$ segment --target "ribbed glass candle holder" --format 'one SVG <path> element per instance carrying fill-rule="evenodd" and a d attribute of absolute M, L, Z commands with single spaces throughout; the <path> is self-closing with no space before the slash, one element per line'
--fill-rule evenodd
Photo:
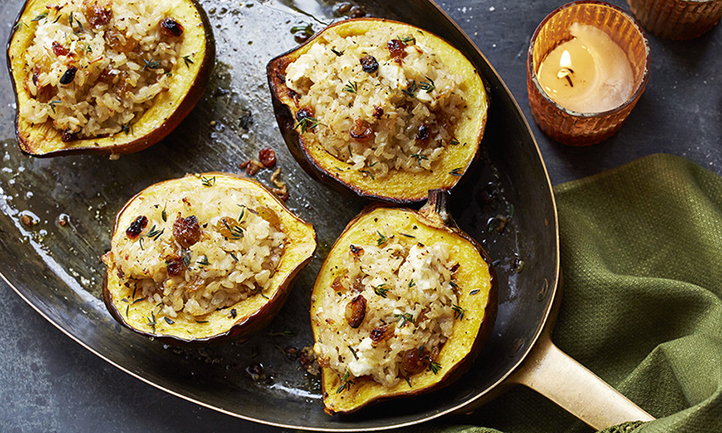
<path fill-rule="evenodd" d="M 627 0 L 631 10 L 642 26 L 652 34 L 665 38 L 677 40 L 683 40 L 695 38 L 707 32 L 717 25 L 722 17 L 722 0 Z"/>
<path fill-rule="evenodd" d="M 648 40 L 632 16 L 615 6 L 602 2 L 589 0 L 570 3 L 560 7 L 548 15 L 537 28 L 531 40 L 527 60 L 527 83 L 530 107 L 535 121 L 546 135 L 557 141 L 565 144 L 578 146 L 595 144 L 607 139 L 618 131 L 638 101 L 646 86 L 649 73 L 650 51 Z M 552 50 L 561 44 L 572 39 L 570 28 L 574 23 L 591 26 L 604 31 L 627 55 L 632 71 L 632 90 L 630 98 L 617 107 L 603 112 L 587 113 L 578 112 L 568 109 L 551 99 L 540 84 L 537 75 L 541 63 Z"/>

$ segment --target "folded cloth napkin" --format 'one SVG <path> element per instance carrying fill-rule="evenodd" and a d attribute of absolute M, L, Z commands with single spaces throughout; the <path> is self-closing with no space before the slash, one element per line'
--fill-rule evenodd
<path fill-rule="evenodd" d="M 591 177 L 556 186 L 554 190 L 558 208 L 561 240 L 561 261 L 564 285 L 561 309 L 551 338 L 561 349 L 594 372 L 658 419 L 647 423 L 630 423 L 606 429 L 605 433 L 627 432 L 642 433 L 661 432 L 722 433 L 722 178 L 682 157 L 659 154 L 642 158 L 620 167 Z M 435 425 L 428 428 L 446 433 L 519 432 L 591 432 L 591 428 L 533 391 L 520 386 L 515 387 L 469 416 L 456 420 L 469 425 Z"/>

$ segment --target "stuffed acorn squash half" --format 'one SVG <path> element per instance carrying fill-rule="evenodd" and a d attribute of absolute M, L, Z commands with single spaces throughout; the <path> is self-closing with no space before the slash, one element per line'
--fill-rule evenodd
<path fill-rule="evenodd" d="M 404 203 L 422 201 L 431 189 L 450 189 L 454 187 L 478 155 L 487 119 L 488 97 L 484 82 L 471 62 L 458 50 L 437 36 L 408 24 L 382 19 L 362 18 L 343 21 L 329 26 L 303 45 L 270 61 L 267 70 L 277 121 L 291 152 L 304 169 L 317 179 L 341 190 L 349 190 L 361 196 L 389 202 Z"/>
<path fill-rule="evenodd" d="M 445 193 L 435 189 L 430 194 L 430 201 L 419 211 L 374 205 L 350 222 L 332 248 L 318 275 L 312 294 L 311 319 L 315 342 L 314 349 L 322 370 L 323 401 L 328 414 L 353 412 L 371 403 L 392 398 L 418 395 L 447 385 L 465 372 L 494 325 L 497 303 L 493 272 L 487 255 L 476 242 L 454 226 L 445 210 Z"/>
<path fill-rule="evenodd" d="M 184 119 L 202 96 L 215 60 L 215 47 L 212 31 L 205 13 L 194 0 L 28 0 L 13 29 L 8 46 L 8 65 L 16 97 L 17 109 L 16 130 L 20 148 L 30 155 L 47 156 L 74 153 L 122 154 L 139 151 L 160 141 Z"/>
<path fill-rule="evenodd" d="M 118 214 L 111 242 L 111 250 L 102 257 L 107 269 L 104 290 L 104 300 L 113 317 L 122 324 L 141 334 L 177 342 L 201 342 L 229 337 L 243 338 L 265 325 L 279 311 L 291 289 L 296 276 L 311 258 L 316 246 L 314 228 L 293 214 L 263 186 L 254 180 L 221 173 L 205 173 L 166 181 L 150 186 L 131 199 Z"/>

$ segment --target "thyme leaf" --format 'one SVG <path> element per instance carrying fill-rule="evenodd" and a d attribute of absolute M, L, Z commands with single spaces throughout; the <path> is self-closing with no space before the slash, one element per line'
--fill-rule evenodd
<path fill-rule="evenodd" d="M 384 298 L 386 298 L 387 294 L 389 290 L 385 283 L 384 283 L 377 286 L 372 286 L 375 293 L 380 296 Z"/>
<path fill-rule="evenodd" d="M 419 87 L 427 93 L 431 93 L 435 88 L 435 84 L 433 80 L 427 76 L 424 77 L 429 81 L 424 81 L 419 84 Z"/>
<path fill-rule="evenodd" d="M 215 176 L 209 177 L 201 176 L 201 181 L 203 186 L 207 186 L 208 187 L 214 186 L 216 181 L 216 177 Z"/>
<path fill-rule="evenodd" d="M 465 311 L 461 306 L 455 304 L 455 305 L 452 306 L 452 310 L 454 311 L 454 318 L 458 320 L 459 320 L 463 319 Z"/>
<path fill-rule="evenodd" d="M 36 22 L 46 18 L 48 16 L 48 12 L 46 11 L 43 12 L 31 20 L 32 22 Z"/>
<path fill-rule="evenodd" d="M 386 236 L 379 231 L 377 229 L 377 235 L 378 233 L 379 237 L 377 240 L 377 246 L 380 246 L 386 243 L 388 239 L 387 238 Z"/>
<path fill-rule="evenodd" d="M 294 129 L 300 128 L 301 133 L 305 133 L 312 130 L 317 127 L 320 123 L 318 119 L 308 116 L 310 117 L 305 117 L 298 121 Z"/>
<path fill-rule="evenodd" d="M 441 364 L 437 362 L 430 362 L 427 368 L 429 368 L 427 369 L 435 374 L 438 374 L 441 368 Z"/>
<path fill-rule="evenodd" d="M 190 54 L 182 57 L 184 61 L 186 66 L 189 68 L 191 64 L 194 64 L 193 60 L 189 57 L 193 56 Z"/>
<path fill-rule="evenodd" d="M 344 87 L 344 91 L 354 94 L 357 93 L 358 86 L 356 81 L 352 82 L 349 81 Z"/>

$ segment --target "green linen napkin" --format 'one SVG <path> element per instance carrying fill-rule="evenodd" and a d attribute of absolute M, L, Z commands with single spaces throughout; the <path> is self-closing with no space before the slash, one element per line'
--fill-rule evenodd
<path fill-rule="evenodd" d="M 632 423 L 607 429 L 605 433 L 627 432 L 642 433 L 663 432 L 722 433 L 722 178 L 681 157 L 659 154 L 642 158 L 621 167 L 587 178 L 554 187 L 558 208 L 561 239 L 561 260 L 564 288 L 561 308 L 552 339 L 561 349 L 590 369 L 658 419 L 647 423 Z M 442 427 L 443 433 L 528 432 L 591 432 L 591 428 L 533 391 L 519 385 L 460 421 L 464 426 Z"/>

